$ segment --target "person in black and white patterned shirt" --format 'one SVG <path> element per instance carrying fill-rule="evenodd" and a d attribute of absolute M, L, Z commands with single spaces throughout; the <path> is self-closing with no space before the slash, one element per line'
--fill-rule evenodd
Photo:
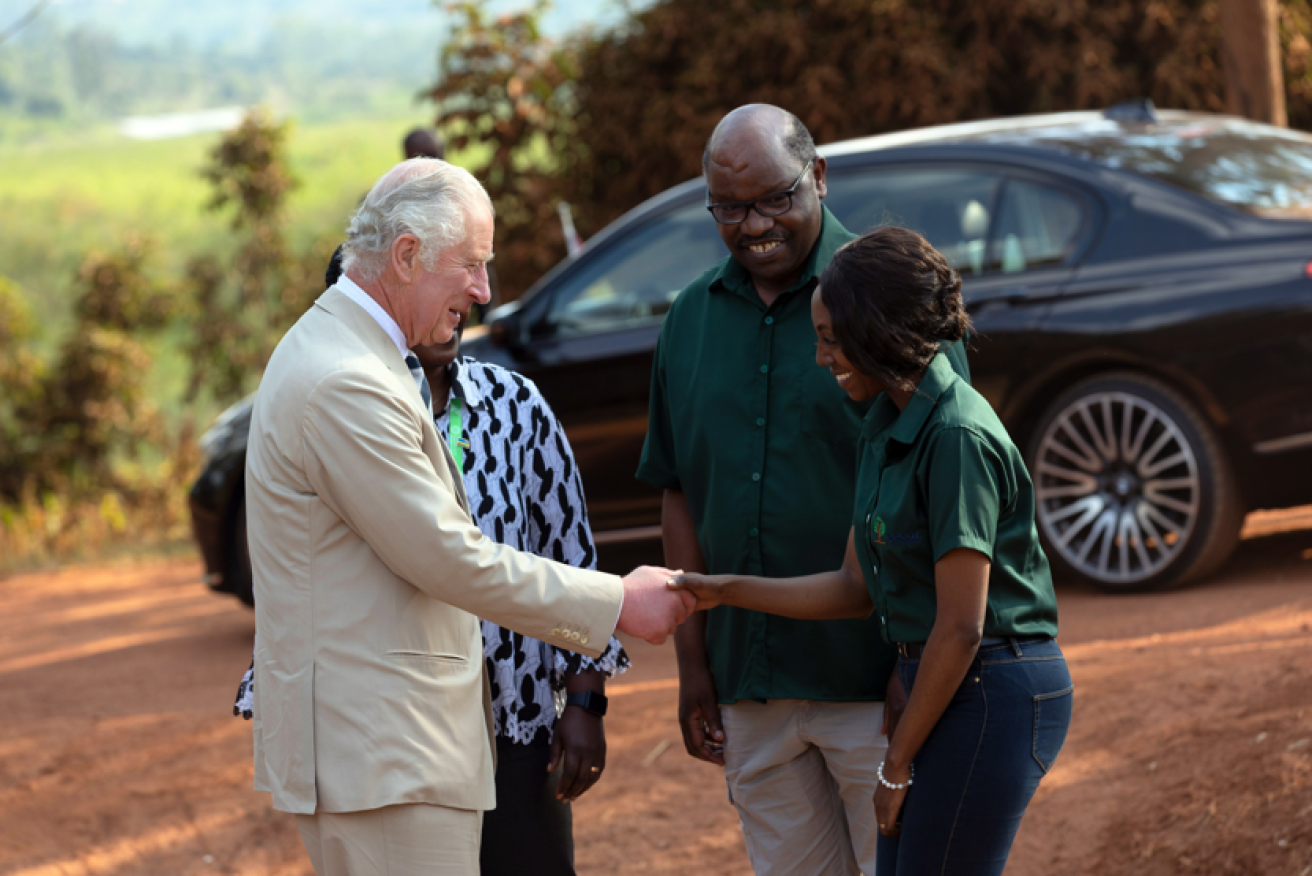
<path fill-rule="evenodd" d="M 580 704 L 557 709 L 564 699 L 604 701 L 605 678 L 626 671 L 630 659 L 614 637 L 598 661 L 564 651 L 483 620 L 483 634 L 497 739 L 497 809 L 485 812 L 480 865 L 484 876 L 507 874 L 573 874 L 572 827 L 568 804 L 597 782 L 606 763 L 602 717 Z M 438 429 L 458 453 L 474 521 L 488 537 L 513 547 L 580 567 L 596 568 L 596 553 L 588 523 L 581 478 L 563 429 L 533 382 L 503 367 L 456 357 L 463 323 L 449 344 L 414 349 L 429 380 Z"/>
<path fill-rule="evenodd" d="M 604 769 L 606 748 L 603 724 L 605 678 L 627 671 L 630 658 L 614 637 L 598 660 L 559 649 L 483 620 L 482 628 L 497 742 L 496 809 L 485 812 L 479 869 L 484 876 L 532 873 L 544 876 L 574 876 L 570 803 L 596 783 Z M 533 382 L 500 366 L 457 357 L 464 324 L 463 319 L 449 343 L 414 349 L 427 380 L 438 430 L 450 443 L 462 470 L 472 518 L 486 536 L 509 546 L 579 567 L 596 568 L 596 552 L 588 522 L 581 478 L 563 429 Z M 253 687 L 249 670 L 240 687 L 234 713 L 252 718 Z M 336 253 L 326 279 L 331 287 L 340 268 Z"/>

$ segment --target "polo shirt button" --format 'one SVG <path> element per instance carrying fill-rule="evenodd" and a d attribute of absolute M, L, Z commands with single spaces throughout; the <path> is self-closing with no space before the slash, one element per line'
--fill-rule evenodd
<path fill-rule="evenodd" d="M 769 368 L 769 366 L 764 364 L 760 366 L 760 372 L 764 374 L 768 372 Z"/>
<path fill-rule="evenodd" d="M 757 527 L 752 527 L 749 531 L 750 536 L 755 537 L 759 536 L 759 531 Z"/>
<path fill-rule="evenodd" d="M 773 316 L 767 316 L 764 321 L 766 325 L 772 325 L 774 321 Z"/>
<path fill-rule="evenodd" d="M 757 418 L 756 423 L 757 427 L 763 427 L 766 422 L 765 418 Z"/>
<path fill-rule="evenodd" d="M 760 473 L 752 473 L 752 480 L 755 482 L 759 482 L 761 478 Z"/>

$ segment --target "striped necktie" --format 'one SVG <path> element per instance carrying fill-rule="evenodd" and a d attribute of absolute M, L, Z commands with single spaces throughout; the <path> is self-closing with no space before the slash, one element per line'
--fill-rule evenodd
<path fill-rule="evenodd" d="M 431 415 L 432 412 L 432 397 L 429 385 L 423 369 L 417 357 L 411 352 L 406 355 L 405 361 L 413 379 L 417 383 L 422 400 Z"/>

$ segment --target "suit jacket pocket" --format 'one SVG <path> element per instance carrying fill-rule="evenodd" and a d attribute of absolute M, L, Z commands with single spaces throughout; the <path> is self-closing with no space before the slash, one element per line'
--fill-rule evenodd
<path fill-rule="evenodd" d="M 412 668 L 422 667 L 430 672 L 440 674 L 462 672 L 470 665 L 468 659 L 461 655 L 448 653 L 433 653 L 409 650 L 393 650 L 386 652 L 387 657 L 393 661 Z"/>

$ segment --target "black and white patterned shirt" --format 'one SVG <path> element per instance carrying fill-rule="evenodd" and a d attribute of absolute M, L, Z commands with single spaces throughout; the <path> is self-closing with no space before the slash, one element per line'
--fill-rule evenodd
<path fill-rule="evenodd" d="M 580 475 L 563 429 L 533 381 L 499 366 L 461 357 L 450 365 L 452 395 L 463 400 L 464 481 L 474 522 L 486 536 L 509 546 L 581 568 L 596 568 L 596 553 L 588 522 Z M 497 736 L 527 745 L 540 733 L 550 739 L 562 697 L 566 673 L 599 668 L 611 677 L 628 669 L 630 660 L 617 639 L 612 638 L 598 661 L 561 649 L 482 620 L 482 628 Z M 451 405 L 434 417 L 442 437 L 449 437 Z"/>

